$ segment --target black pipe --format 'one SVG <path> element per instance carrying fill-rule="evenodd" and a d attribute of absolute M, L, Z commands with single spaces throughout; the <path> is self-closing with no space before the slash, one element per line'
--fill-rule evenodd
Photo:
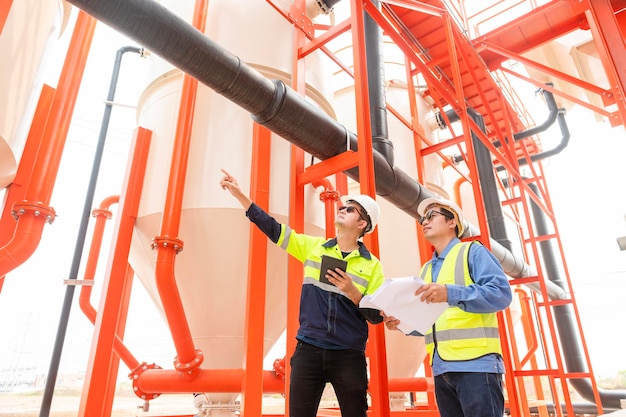
<path fill-rule="evenodd" d="M 537 92 L 542 94 L 546 102 L 549 112 L 548 116 L 545 121 L 541 124 L 528 129 L 524 131 L 518 132 L 513 135 L 515 141 L 535 135 L 542 132 L 546 130 L 553 124 L 556 119 L 559 110 L 554 96 L 551 92 L 544 89 L 539 89 Z M 552 87 L 555 85 L 553 83 L 549 82 L 544 84 L 547 86 Z M 498 144 L 495 146 L 499 146 L 499 142 Z"/>
<path fill-rule="evenodd" d="M 143 50 L 136 47 L 127 46 L 121 48 L 117 51 L 108 94 L 93 162 L 90 178 L 86 194 L 76 243 L 69 275 L 69 280 L 76 280 L 79 272 L 80 264 L 93 203 L 95 191 L 110 119 L 115 92 L 123 54 L 130 52 L 141 54 Z M 51 360 L 45 384 L 39 417 L 49 417 L 50 409 L 59 368 L 63 347 L 71 310 L 74 291 L 76 286 L 68 283 L 66 290 Z"/>
<path fill-rule="evenodd" d="M 559 109 L 552 93 L 544 89 L 538 90 L 544 96 L 549 113 L 545 121 L 541 124 L 520 132 L 514 133 L 513 137 L 515 142 L 547 130 L 557 119 L 558 115 L 564 112 L 564 109 Z M 445 112 L 445 115 L 450 123 L 458 121 L 461 117 L 452 109 Z M 447 124 L 443 116 L 438 112 L 435 116 L 435 121 L 440 129 L 445 129 Z M 454 163 L 460 163 L 463 159 L 462 155 L 454 155 L 451 158 Z M 536 155 L 543 155 L 538 157 L 531 156 L 531 160 L 535 161 L 552 155 L 542 153 Z M 501 143 L 498 141 L 493 141 L 494 147 L 500 147 Z M 517 161 L 521 165 L 528 163 L 522 158 Z M 505 167 L 499 166 L 496 170 L 502 171 Z M 545 83 L 549 86 L 552 86 L 552 83 Z M 561 130 L 563 131 L 563 126 Z"/>
<path fill-rule="evenodd" d="M 489 231 L 489 235 L 509 251 L 512 251 L 512 245 L 507 236 L 503 213 L 498 191 L 492 156 L 490 152 L 477 135 L 472 130 L 471 137 L 476 163 L 481 191 L 481 196 L 483 200 Z M 486 128 L 483 117 L 472 109 L 468 109 L 468 114 L 484 134 L 486 132 Z"/>
<path fill-rule="evenodd" d="M 158 3 L 148 0 L 70 0 L 68 1 L 112 28 L 142 44 L 147 48 L 250 113 L 255 120 L 261 120 L 267 128 L 319 159 L 324 160 L 346 151 L 346 128 L 279 81 L 269 80 L 239 58 L 221 47 L 191 25 Z M 375 150 L 374 162 L 377 193 L 414 218 L 418 219 L 417 206 L 425 198 L 436 196 L 405 173 L 389 165 L 386 159 Z M 510 277 L 521 277 L 530 272 L 529 266 L 494 241 L 491 248 Z M 348 131 L 350 149 L 357 150 L 356 136 Z M 350 177 L 358 180 L 358 168 L 346 172 Z M 470 226 L 464 236 L 469 236 Z"/>
<path fill-rule="evenodd" d="M 558 145 L 551 149 L 538 153 L 534 154 L 530 156 L 531 161 L 534 162 L 558 154 L 568 146 L 570 137 L 571 136 L 565 119 L 565 109 L 559 109 L 557 120 L 562 134 L 561 139 Z M 524 162 L 518 161 L 520 165 L 528 163 L 525 159 Z"/>
<path fill-rule="evenodd" d="M 552 114 L 555 108 L 556 115 L 556 119 L 559 123 L 559 128 L 561 131 L 561 139 L 557 145 L 553 148 L 545 151 L 530 155 L 530 162 L 536 162 L 541 160 L 558 154 L 569 145 L 570 133 L 565 120 L 565 109 L 556 108 L 556 103 L 552 94 L 546 91 L 546 101 L 551 109 L 550 112 Z M 517 160 L 518 165 L 528 165 L 528 159 L 524 158 L 521 158 Z M 499 172 L 505 169 L 501 164 L 495 169 Z M 523 131 L 526 132 L 532 130 L 532 129 Z"/>
<path fill-rule="evenodd" d="M 370 115 L 370 119 L 372 142 L 373 149 L 377 150 L 387 161 L 391 167 L 394 165 L 394 157 L 393 144 L 389 139 L 385 92 L 385 80 L 383 46 L 383 37 L 382 30 L 368 13 L 364 12 L 364 25 L 366 52 Z M 380 2 L 376 0 L 371 1 L 380 10 Z"/>
<path fill-rule="evenodd" d="M 322 12 L 326 14 L 330 13 L 335 4 L 339 3 L 342 0 L 315 0 L 316 3 Z"/>

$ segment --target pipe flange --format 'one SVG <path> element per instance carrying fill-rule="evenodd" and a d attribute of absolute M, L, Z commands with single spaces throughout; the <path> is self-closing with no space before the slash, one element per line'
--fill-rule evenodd
<path fill-rule="evenodd" d="M 155 369 L 162 369 L 161 367 L 155 364 L 148 364 L 144 362 L 131 371 L 129 377 L 132 381 L 133 388 L 133 392 L 140 398 L 144 400 L 151 400 L 156 398 L 160 396 L 160 393 L 146 393 L 141 390 L 139 386 L 139 379 L 141 374 L 148 370 Z"/>
<path fill-rule="evenodd" d="M 284 380 L 286 372 L 285 371 L 285 358 L 283 357 L 284 358 L 279 358 L 274 361 L 273 364 L 273 370 L 276 376 L 282 380 Z"/>
<path fill-rule="evenodd" d="M 107 219 L 111 219 L 112 217 L 112 211 L 105 209 L 97 208 L 99 209 L 94 209 L 92 212 L 92 217 L 103 217 Z"/>
<path fill-rule="evenodd" d="M 320 193 L 320 199 L 323 203 L 329 200 L 334 201 L 340 201 L 341 196 L 339 192 L 335 190 L 325 190 Z"/>
<path fill-rule="evenodd" d="M 272 102 L 264 109 L 260 112 L 251 116 L 253 120 L 257 123 L 261 125 L 267 122 L 273 118 L 279 111 L 282 107 L 287 93 L 287 89 L 284 83 L 280 80 L 272 80 L 275 86 L 275 92 L 272 98 Z"/>
<path fill-rule="evenodd" d="M 162 248 L 166 249 L 171 247 L 175 250 L 176 254 L 180 253 L 183 249 L 184 244 L 182 240 L 174 238 L 159 237 L 155 237 L 152 241 L 151 246 L 152 249 Z"/>
<path fill-rule="evenodd" d="M 204 357 L 202 352 L 200 349 L 196 349 L 195 352 L 196 354 L 193 360 L 189 362 L 183 363 L 179 361 L 178 356 L 175 357 L 174 361 L 174 365 L 175 369 L 186 374 L 190 374 L 202 364 Z"/>
<path fill-rule="evenodd" d="M 25 202 L 19 203 L 15 203 L 12 208 L 11 213 L 16 221 L 22 216 L 26 215 L 28 213 L 32 213 L 36 217 L 45 216 L 46 223 L 52 224 L 56 217 L 56 213 L 54 209 L 39 203 L 35 204 L 24 201 Z"/>

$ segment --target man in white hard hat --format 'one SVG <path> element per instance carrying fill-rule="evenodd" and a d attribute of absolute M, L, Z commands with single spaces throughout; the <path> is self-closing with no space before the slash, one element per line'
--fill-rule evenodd
<path fill-rule="evenodd" d="M 428 303 L 447 302 L 449 306 L 424 336 L 435 381 L 436 399 L 441 417 L 502 417 L 504 413 L 503 376 L 504 370 L 496 313 L 507 308 L 512 298 L 509 282 L 499 262 L 490 251 L 478 242 L 463 242 L 459 239 L 465 231 L 465 219 L 458 205 L 448 200 L 439 198 L 426 198 L 417 206 L 424 237 L 435 247 L 432 259 L 422 266 L 420 277 L 427 283 L 416 291 L 415 295 Z M 400 320 L 382 313 L 387 329 L 396 330 Z M 415 332 L 410 335 L 420 335 Z"/>
<path fill-rule="evenodd" d="M 246 216 L 275 243 L 304 264 L 304 275 L 300 303 L 300 326 L 296 337 L 298 342 L 291 359 L 289 417 L 316 417 L 325 384 L 330 381 L 334 389 L 343 417 L 366 417 L 368 408 L 367 399 L 368 382 L 365 349 L 368 333 L 368 321 L 376 324 L 383 321 L 378 311 L 359 308 L 359 302 L 364 295 L 374 293 L 384 280 L 383 270 L 379 261 L 360 240 L 365 234 L 373 231 L 379 219 L 379 207 L 375 200 L 366 195 L 344 196 L 334 222 L 338 233 L 335 238 L 329 239 L 297 233 L 285 224 L 281 224 L 249 199 L 241 190 L 236 179 L 223 169 L 224 176 L 219 184 L 234 196 L 246 210 Z M 329 270 L 325 277 L 321 277 L 322 256 L 347 261 L 345 271 L 338 268 Z"/>

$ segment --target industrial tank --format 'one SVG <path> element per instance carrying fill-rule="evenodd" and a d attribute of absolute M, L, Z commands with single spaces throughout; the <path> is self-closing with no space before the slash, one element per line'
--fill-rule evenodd
<path fill-rule="evenodd" d="M 251 172 L 253 123 L 249 113 L 203 85 L 198 86 L 179 236 L 171 236 L 183 241 L 185 249 L 176 256 L 176 280 L 195 346 L 204 353 L 203 369 L 242 368 L 244 356 L 243 346 L 250 223 L 238 201 L 219 187 L 222 167 L 237 177 L 244 192 L 248 192 Z M 162 309 L 155 280 L 155 252 L 151 250 L 151 240 L 159 235 L 165 200 L 182 86 L 183 73 L 155 56 L 153 64 L 153 81 L 144 91 L 138 104 L 138 124 L 153 131 L 146 176 L 131 248 L 130 263 L 156 304 Z M 293 27 L 265 2 L 250 2 L 246 0 L 211 0 L 207 15 L 206 34 L 268 78 L 281 79 L 288 85 L 292 63 L 291 48 L 271 48 L 271 39 L 292 37 Z M 266 294 L 257 295 L 266 298 L 266 311 L 264 355 L 270 350 L 285 329 L 287 256 L 283 250 L 270 243 L 268 257 Z M 280 221 L 286 222 L 289 204 L 290 143 L 272 134 L 269 212 Z M 331 104 L 324 98 L 329 90 L 324 84 L 324 62 L 313 54 L 307 58 L 307 96 L 310 101 L 332 116 Z M 324 206 L 315 187 L 307 186 L 305 190 L 305 233 L 324 235 Z M 208 400 L 213 404 L 232 404 L 239 393 L 225 394 L 209 393 Z M 183 1 L 170 4 L 181 18 L 191 21 L 192 9 L 183 10 Z"/>
<path fill-rule="evenodd" d="M 43 81 L 43 69 L 51 44 L 57 40 L 69 16 L 70 8 L 65 2 L 57 0 L 21 0 L 13 2 L 3 28 L 0 28 L 0 55 L 4 57 L 0 70 L 0 144 L 0 189 L 7 187 L 13 181 L 17 168 L 17 163 L 20 159 Z"/>

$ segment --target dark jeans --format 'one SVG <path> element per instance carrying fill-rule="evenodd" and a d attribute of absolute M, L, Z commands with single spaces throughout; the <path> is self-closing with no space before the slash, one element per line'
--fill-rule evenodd
<path fill-rule="evenodd" d="M 334 388 L 340 407 L 342 417 L 366 417 L 368 405 L 367 400 L 367 389 L 368 385 L 365 353 L 354 350 L 332 350 L 322 349 L 299 341 L 290 362 L 291 366 L 289 412 L 289 417 L 315 417 L 326 382 L 330 382 Z"/>
<path fill-rule="evenodd" d="M 502 417 L 504 413 L 504 400 L 501 374 L 493 373 L 458 373 L 450 372 L 435 377 L 435 390 L 436 398 L 441 417 Z"/>

